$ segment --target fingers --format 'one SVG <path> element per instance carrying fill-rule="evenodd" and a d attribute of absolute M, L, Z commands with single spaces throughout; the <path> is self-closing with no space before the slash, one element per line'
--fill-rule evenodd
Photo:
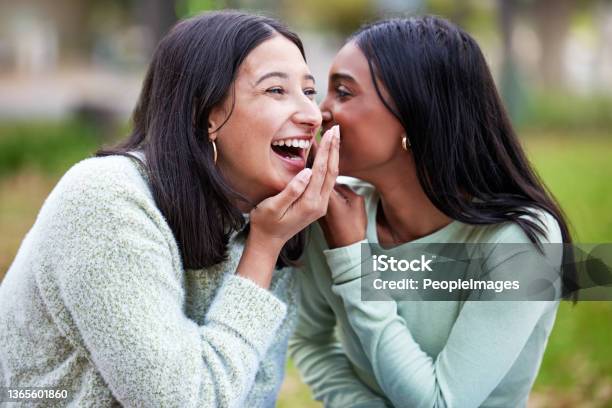
<path fill-rule="evenodd" d="M 308 186 L 312 173 L 311 169 L 305 168 L 294 177 L 280 193 L 264 201 L 268 201 L 269 208 L 278 213 L 278 218 L 281 218 L 296 200 L 300 198 Z"/>
<path fill-rule="evenodd" d="M 312 145 L 308 153 L 306 164 L 306 167 L 311 168 L 312 168 L 314 163 L 314 159 L 316 156 L 317 151 L 319 147 L 317 142 L 316 139 L 313 139 Z"/>
<path fill-rule="evenodd" d="M 361 196 L 360 195 L 353 191 L 349 186 L 342 184 L 336 184 L 334 188 L 338 191 L 338 193 L 342 195 L 347 200 L 351 198 L 357 197 Z"/>
<path fill-rule="evenodd" d="M 337 209 L 341 210 L 347 206 L 350 206 L 353 198 L 354 197 L 349 195 L 349 192 L 357 196 L 349 187 L 340 184 L 336 184 L 333 189 L 330 195 L 329 200 L 328 212 L 332 212 Z"/>
<path fill-rule="evenodd" d="M 350 204 L 348 200 L 339 191 L 333 190 L 329 197 L 326 215 L 326 217 L 333 216 L 344 212 Z"/>
<path fill-rule="evenodd" d="M 328 156 L 327 171 L 322 187 L 321 191 L 321 195 L 325 201 L 329 196 L 334 187 L 338 175 L 339 153 L 339 149 L 340 131 L 338 126 L 334 126 L 334 135 L 332 145 Z"/>
<path fill-rule="evenodd" d="M 348 186 L 340 184 L 336 184 L 329 198 L 328 210 L 327 214 L 333 213 L 334 214 L 346 214 L 348 210 L 350 212 L 354 208 L 358 208 L 363 206 L 364 201 L 363 197 L 355 192 Z"/>
<path fill-rule="evenodd" d="M 316 154 L 312 168 L 313 173 L 308 187 L 306 193 L 311 200 L 317 197 L 321 194 L 321 189 L 327 173 L 328 160 L 332 139 L 334 132 L 334 127 L 325 132 L 317 149 Z"/>
<path fill-rule="evenodd" d="M 330 195 L 330 204 L 332 201 L 337 202 L 347 203 L 349 202 L 347 197 L 344 192 L 340 191 L 337 186 L 335 186 Z"/>

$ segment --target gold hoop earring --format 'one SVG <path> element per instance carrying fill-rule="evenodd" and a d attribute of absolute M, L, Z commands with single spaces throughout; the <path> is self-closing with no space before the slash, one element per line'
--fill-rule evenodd
<path fill-rule="evenodd" d="M 210 139 L 210 141 L 213 147 L 213 160 L 215 164 L 217 163 L 217 159 L 218 155 L 216 144 L 214 140 L 215 139 Z"/>
<path fill-rule="evenodd" d="M 408 151 L 408 148 L 411 148 L 411 144 L 410 141 L 407 136 L 403 136 L 402 141 L 402 148 L 406 151 Z"/>

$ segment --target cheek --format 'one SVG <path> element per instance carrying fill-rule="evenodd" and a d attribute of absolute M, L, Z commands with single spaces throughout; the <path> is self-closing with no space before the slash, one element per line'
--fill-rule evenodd
<path fill-rule="evenodd" d="M 225 124 L 219 134 L 217 145 L 219 151 L 219 155 L 223 162 L 222 167 L 227 171 L 231 173 L 231 177 L 250 180 L 251 182 L 260 177 L 258 174 L 262 166 L 262 161 L 267 148 L 269 148 L 269 141 L 265 140 L 265 131 L 264 122 L 257 120 L 253 120 L 249 121 L 245 120 L 243 112 L 235 111 L 232 115 L 231 119 Z"/>
<path fill-rule="evenodd" d="M 228 125 L 224 130 L 224 135 L 228 144 L 234 154 L 233 161 L 244 164 L 248 164 L 251 160 L 261 160 L 264 155 L 268 155 L 270 149 L 270 145 L 275 133 L 279 127 L 279 122 L 278 115 L 271 114 L 263 106 L 262 109 L 244 110 L 235 110 Z"/>
<path fill-rule="evenodd" d="M 226 169 L 237 184 L 248 184 L 244 189 L 249 189 L 257 199 L 278 193 L 284 188 L 291 177 L 282 171 L 275 160 L 271 148 L 271 143 L 274 137 L 278 136 L 289 117 L 286 111 L 273 104 L 257 104 L 257 109 L 247 110 L 235 110 L 230 121 L 226 125 L 220 138 L 224 139 L 221 147 L 224 151 L 223 157 Z"/>
<path fill-rule="evenodd" d="M 365 109 L 357 104 L 346 104 L 336 111 L 334 115 L 335 122 L 340 125 L 341 133 L 341 153 L 343 152 L 348 156 L 352 156 L 355 154 L 369 152 L 372 148 L 376 149 L 378 137 L 378 119 L 372 114 L 371 110 Z"/>
<path fill-rule="evenodd" d="M 394 155 L 395 149 L 401 147 L 399 135 L 395 141 L 395 136 L 400 134 L 396 121 L 393 117 L 389 118 L 386 112 L 381 112 L 376 109 L 369 109 L 365 107 L 356 107 L 352 109 L 348 107 L 338 110 L 334 117 L 335 121 L 340 125 L 342 134 L 340 153 L 340 166 L 342 172 L 372 167 L 387 161 Z"/>

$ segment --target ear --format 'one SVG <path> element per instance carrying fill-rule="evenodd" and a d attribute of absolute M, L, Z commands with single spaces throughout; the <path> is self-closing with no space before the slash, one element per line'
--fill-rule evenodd
<path fill-rule="evenodd" d="M 212 108 L 209 115 L 208 120 L 208 132 L 210 140 L 214 140 L 218 137 L 220 128 L 227 120 L 227 115 L 225 107 L 225 103 L 220 103 Z"/>
<path fill-rule="evenodd" d="M 208 126 L 208 134 L 209 140 L 213 141 L 215 140 L 217 136 L 217 132 L 214 131 L 215 128 L 214 123 L 212 123 L 209 119 Z"/>

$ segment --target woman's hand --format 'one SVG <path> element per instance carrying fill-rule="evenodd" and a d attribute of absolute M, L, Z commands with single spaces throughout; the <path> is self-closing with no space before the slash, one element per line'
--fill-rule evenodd
<path fill-rule="evenodd" d="M 325 236 L 330 249 L 346 246 L 360 241 L 364 239 L 366 234 L 367 218 L 365 208 L 364 198 L 353 192 L 348 186 L 337 184 L 333 192 L 330 197 L 327 214 L 319 222 Z"/>
<path fill-rule="evenodd" d="M 253 209 L 250 214 L 250 230 L 243 255 L 237 270 L 237 274 L 250 278 L 262 286 L 267 287 L 271 278 L 272 271 L 279 253 L 286 242 L 296 234 L 310 224 L 326 214 L 330 195 L 333 189 L 338 172 L 339 128 L 335 125 L 324 134 L 319 147 L 311 169 L 304 169 L 293 178 L 282 192 L 276 195 L 264 200 Z"/>

